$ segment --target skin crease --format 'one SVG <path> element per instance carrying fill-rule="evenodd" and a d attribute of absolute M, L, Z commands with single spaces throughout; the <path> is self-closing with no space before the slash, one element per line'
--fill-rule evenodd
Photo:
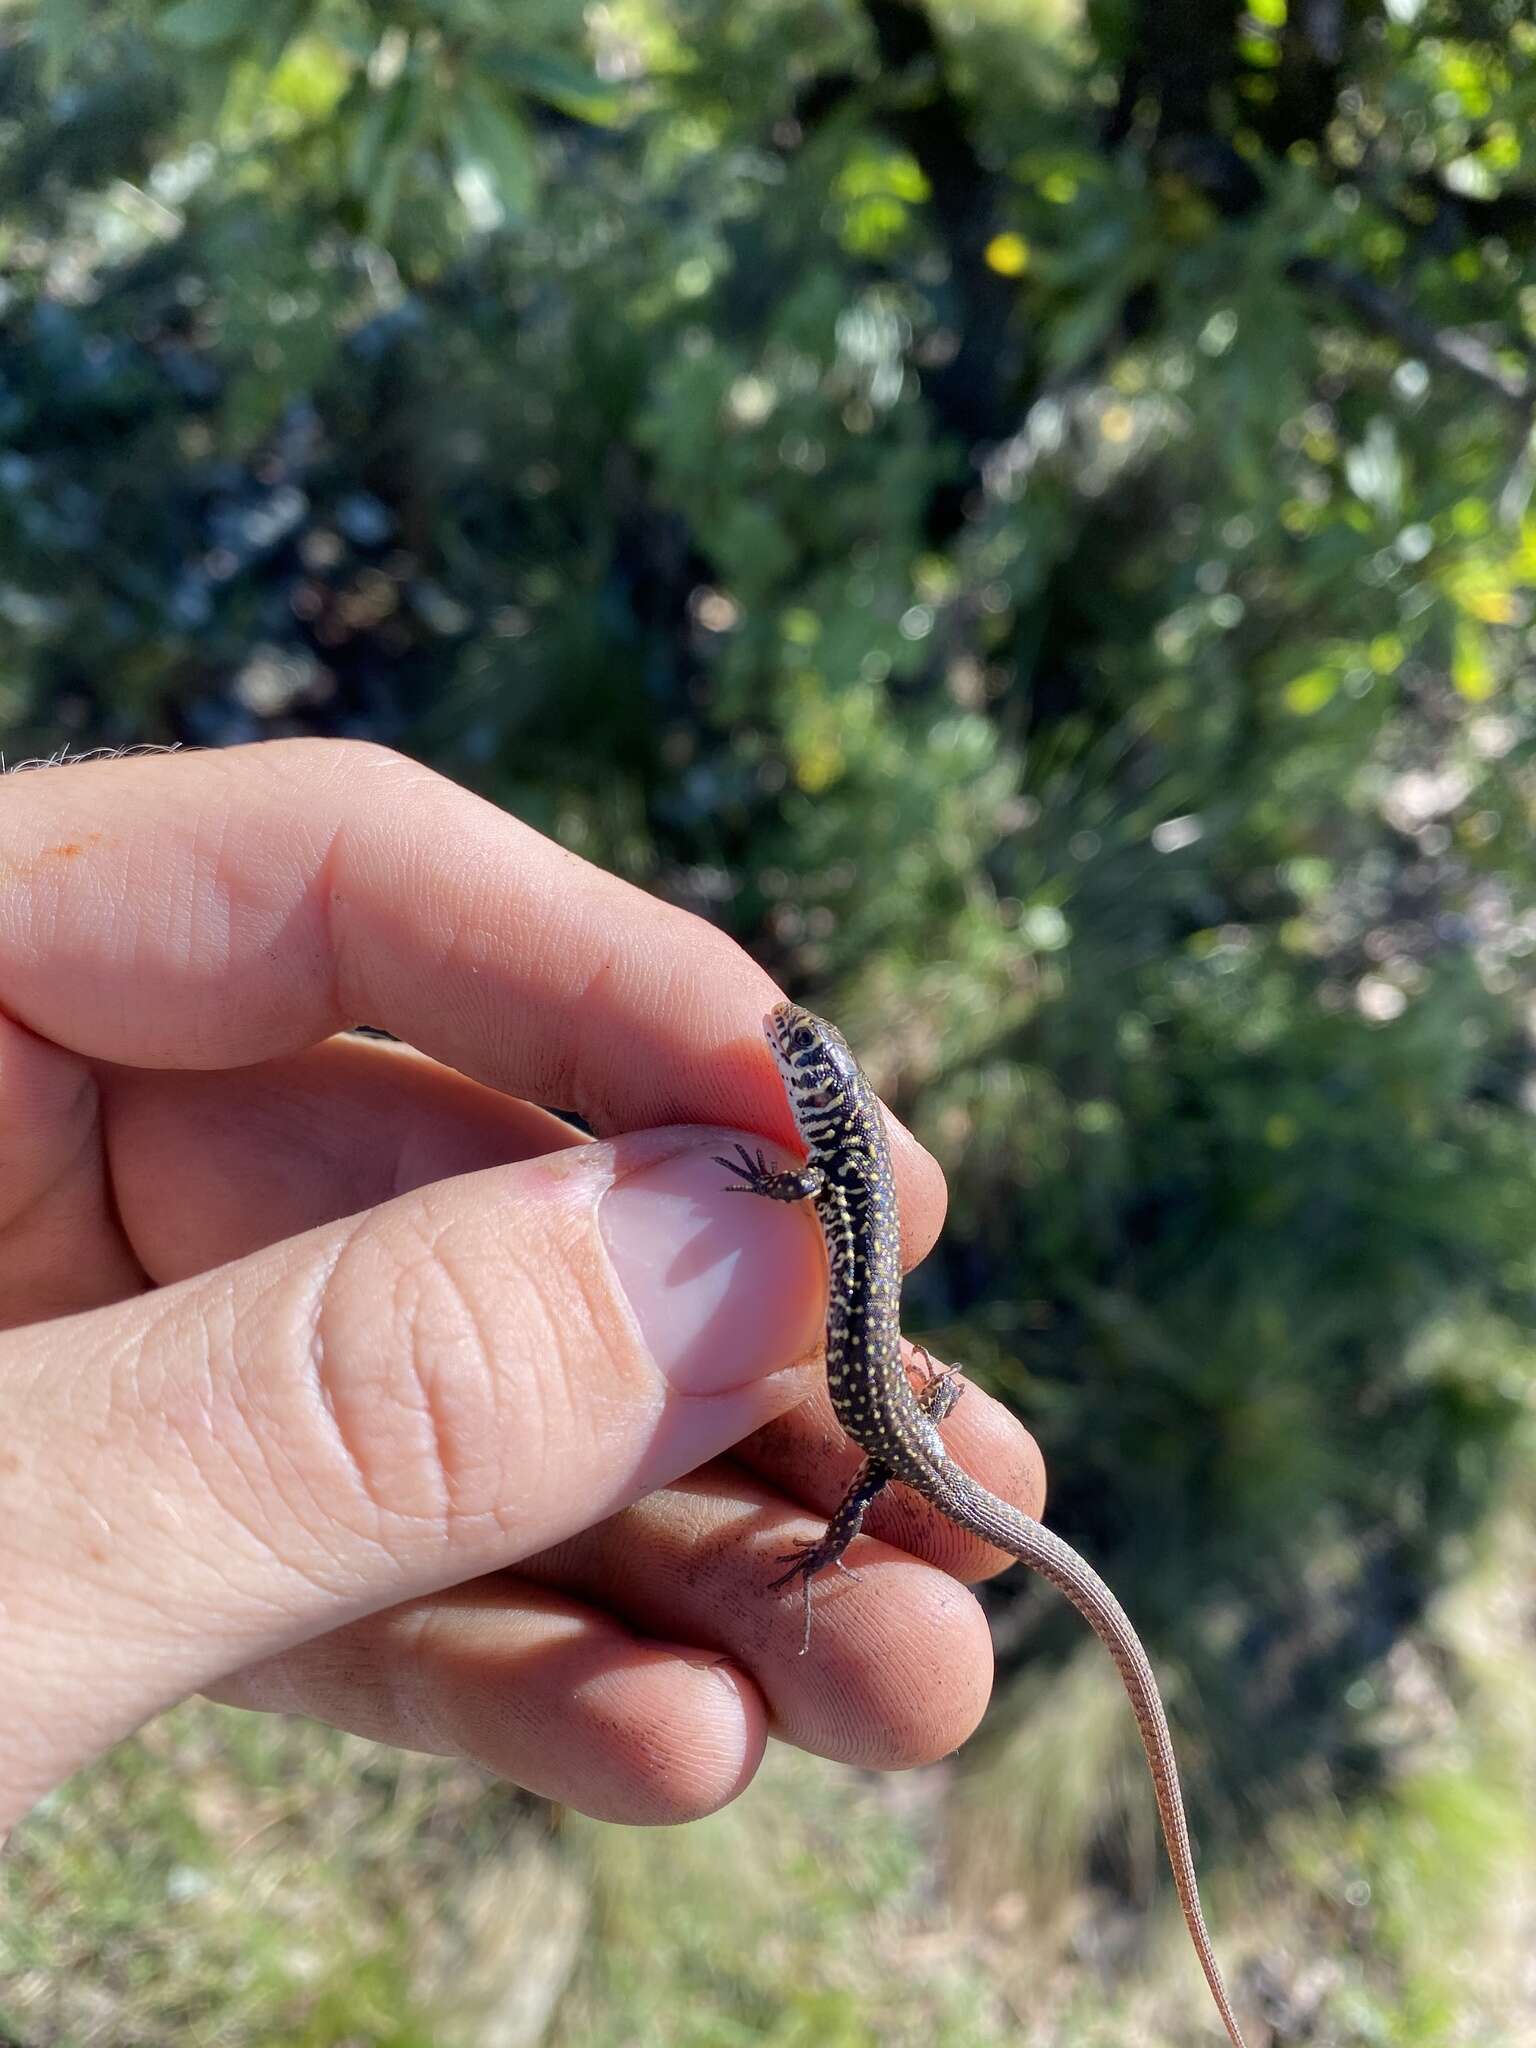
<path fill-rule="evenodd" d="M 710 927 L 617 882 L 416 765 L 367 745 L 279 741 L 263 747 L 47 769 L 0 780 L 0 1600 L 0 1828 L 97 1751 L 188 1692 L 320 1718 L 390 1743 L 461 1756 L 602 1818 L 668 1824 L 720 1807 L 750 1782 L 768 1735 L 871 1768 L 898 1768 L 948 1753 L 973 1729 L 988 1696 L 991 1648 L 968 1583 L 1000 1567 L 998 1556 L 908 1499 L 877 1504 L 857 1557 L 862 1577 L 819 1592 L 815 1651 L 801 1660 L 797 1603 L 767 1592 L 774 1559 L 836 1503 L 854 1463 L 808 1357 L 825 1314 L 826 1273 L 814 1218 L 715 1200 L 709 1153 L 742 1133 L 793 1153 L 793 1127 L 758 1022 L 779 991 Z M 1038 1514 L 1044 1481 L 1034 1444 L 998 1406 L 971 1389 L 944 1430 L 957 1458 L 996 1491 Z M 943 1185 L 929 1156 L 892 1126 L 906 1265 L 928 1249 L 942 1220 Z M 419 1050 L 337 1035 L 361 1020 L 384 1027 Z M 590 1143 L 533 1102 L 572 1107 L 599 1133 Z"/>

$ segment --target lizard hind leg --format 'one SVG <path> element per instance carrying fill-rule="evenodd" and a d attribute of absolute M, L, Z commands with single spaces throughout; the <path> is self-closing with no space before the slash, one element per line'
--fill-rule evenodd
<path fill-rule="evenodd" d="M 909 1346 L 915 1360 L 919 1360 L 923 1381 L 917 1395 L 919 1404 L 925 1414 L 937 1425 L 954 1409 L 965 1387 L 959 1367 L 951 1366 L 939 1367 L 924 1346 L 913 1343 Z"/>
<path fill-rule="evenodd" d="M 812 1621 L 811 1583 L 822 1570 L 835 1569 L 857 1582 L 859 1575 L 844 1563 L 844 1554 L 858 1536 L 866 1510 L 889 1481 L 887 1469 L 866 1458 L 819 1538 L 802 1540 L 779 1559 L 790 1568 L 771 1583 L 770 1590 L 776 1590 L 799 1580 L 803 1586 L 804 1630 L 800 1655 L 808 1654 Z"/>
<path fill-rule="evenodd" d="M 812 1582 L 823 1570 L 836 1569 L 857 1582 L 859 1575 L 845 1564 L 844 1555 L 859 1534 L 866 1511 L 890 1481 L 890 1471 L 872 1459 L 866 1458 L 819 1538 L 802 1540 L 778 1560 L 790 1568 L 771 1582 L 769 1590 L 777 1590 L 799 1580 L 803 1591 L 804 1625 L 800 1655 L 808 1654 L 812 1625 Z M 916 1346 L 923 1360 L 928 1376 L 918 1398 L 925 1413 L 936 1425 L 948 1415 L 959 1398 L 964 1386 L 956 1368 L 936 1369 L 927 1352 Z"/>
<path fill-rule="evenodd" d="M 777 1590 L 798 1580 L 802 1588 L 804 1623 L 800 1656 L 809 1652 L 812 1626 L 812 1583 L 823 1569 L 834 1568 L 857 1583 L 860 1575 L 844 1563 L 840 1555 L 830 1552 L 825 1538 L 801 1540 L 791 1552 L 783 1553 L 779 1561 L 788 1563 L 790 1568 L 770 1583 L 770 1590 Z"/>

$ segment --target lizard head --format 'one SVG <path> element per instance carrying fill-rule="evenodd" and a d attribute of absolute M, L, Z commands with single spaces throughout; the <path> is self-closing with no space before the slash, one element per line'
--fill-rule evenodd
<path fill-rule="evenodd" d="M 764 1019 L 764 1031 L 777 1064 L 797 1125 L 803 1134 L 803 1117 L 848 1108 L 860 1080 L 859 1068 L 845 1040 L 835 1027 L 796 1004 L 786 1001 L 775 1006 Z"/>

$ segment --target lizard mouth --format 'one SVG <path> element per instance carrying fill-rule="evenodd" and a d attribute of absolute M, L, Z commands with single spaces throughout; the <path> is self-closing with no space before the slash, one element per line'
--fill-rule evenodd
<path fill-rule="evenodd" d="M 793 1066 L 793 1036 L 798 1025 L 807 1018 L 807 1013 L 791 1001 L 785 1000 L 769 1010 L 762 1019 L 762 1027 L 768 1043 L 781 1067 L 788 1072 Z"/>

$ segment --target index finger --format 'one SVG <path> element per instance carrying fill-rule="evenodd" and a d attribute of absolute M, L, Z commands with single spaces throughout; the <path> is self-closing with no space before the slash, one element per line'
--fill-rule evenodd
<path fill-rule="evenodd" d="M 601 1135 L 685 1121 L 742 1127 L 795 1147 L 795 1132 L 759 1022 L 782 991 L 735 943 L 700 919 L 614 878 L 419 764 L 368 743 L 286 739 L 216 752 L 87 763 L 4 779 L 0 795 L 0 1006 L 35 1032 L 90 1058 L 142 1067 L 221 1069 L 293 1052 L 362 1021 L 380 1027 L 495 1088 L 576 1112 Z M 943 1213 L 942 1177 L 934 1160 L 893 1120 L 892 1137 L 907 1234 L 917 1249 L 931 1242 Z"/>

